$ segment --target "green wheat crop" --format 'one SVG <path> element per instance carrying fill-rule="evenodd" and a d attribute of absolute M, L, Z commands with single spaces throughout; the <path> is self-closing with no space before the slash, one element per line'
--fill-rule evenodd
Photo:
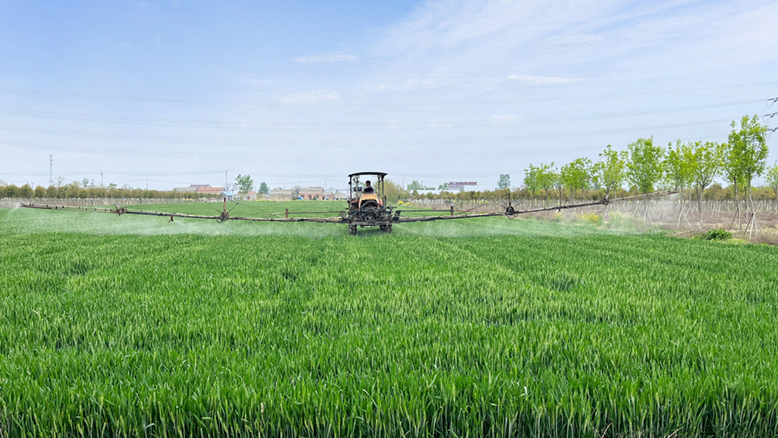
<path fill-rule="evenodd" d="M 358 236 L 348 236 L 344 225 L 232 223 L 121 216 L 19 209 L 0 211 L 0 437 L 31 436 L 494 436 L 639 437 L 778 436 L 778 248 L 678 239 L 657 235 L 619 234 L 586 226 L 500 218 L 397 225 L 394 234 L 362 230 Z"/>

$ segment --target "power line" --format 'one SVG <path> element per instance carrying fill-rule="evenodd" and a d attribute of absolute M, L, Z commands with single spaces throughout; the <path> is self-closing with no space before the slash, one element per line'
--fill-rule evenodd
<path fill-rule="evenodd" d="M 367 145 L 395 145 L 406 146 L 419 144 L 440 142 L 448 146 L 455 144 L 479 144 L 504 142 L 520 140 L 593 135 L 640 130 L 660 129 L 730 122 L 729 118 L 692 122 L 592 131 L 555 132 L 544 134 L 534 134 L 515 136 L 461 137 L 407 139 L 384 141 L 380 140 L 341 141 L 336 142 L 284 141 L 249 140 L 218 138 L 154 136 L 144 135 L 103 133 L 53 129 L 0 126 L 0 130 L 45 135 L 55 135 L 59 137 L 90 139 L 102 139 L 126 142 L 154 142 L 166 144 L 203 145 L 211 145 L 241 147 L 249 147 L 253 149 L 275 148 L 280 145 L 301 147 L 324 146 L 335 149 L 348 148 L 355 146 L 363 147 Z"/>
<path fill-rule="evenodd" d="M 578 132 L 557 132 L 553 133 L 519 136 L 485 137 L 474 137 L 446 139 L 403 140 L 395 143 L 408 147 L 416 147 L 434 141 L 447 147 L 456 144 L 462 145 L 511 144 L 523 140 L 533 140 L 555 138 L 578 137 L 610 133 L 631 132 L 695 126 L 726 122 L 730 119 L 718 119 L 706 121 L 632 128 Z M 194 153 L 190 150 L 139 149 L 125 148 L 115 148 L 80 146 L 30 142 L 0 141 L 0 145 L 38 149 L 54 149 L 82 153 L 115 156 L 172 157 L 191 157 Z M 274 155 L 251 153 L 228 153 L 222 150 L 212 153 L 196 152 L 202 156 L 217 155 L 221 158 L 244 159 L 274 159 L 278 160 L 299 159 L 299 154 L 283 155 Z M 413 157 L 419 154 L 399 153 L 373 157 L 376 159 L 384 158 Z M 359 147 L 368 148 L 385 146 L 392 143 L 379 143 L 361 142 Z M 328 154 L 321 155 L 305 154 L 305 158 L 327 158 Z M 340 145 L 333 148 L 344 148 L 350 146 Z"/>
<path fill-rule="evenodd" d="M 373 107 L 388 106 L 457 105 L 487 104 L 508 103 L 556 101 L 565 101 L 583 99 L 595 99 L 678 93 L 752 87 L 756 86 L 775 85 L 775 82 L 765 82 L 761 83 L 742 84 L 707 87 L 646 91 L 640 92 L 574 96 L 569 95 L 558 97 L 514 99 L 453 101 L 425 101 L 391 102 L 384 103 L 344 101 L 326 102 L 331 105 L 344 106 L 369 106 Z M 107 96 L 73 93 L 64 93 L 40 91 L 10 90 L 1 90 L 1 94 L 33 95 L 59 97 L 74 99 L 118 101 L 148 103 L 189 104 L 222 105 L 282 105 L 287 106 L 296 104 L 285 103 L 280 100 L 250 101 L 232 101 L 184 99 L 160 99 L 118 96 Z"/>
<path fill-rule="evenodd" d="M 457 120 L 433 120 L 421 122 L 343 123 L 303 122 L 257 122 L 160 119 L 112 116 L 89 114 L 79 114 L 24 110 L 0 110 L 3 114 L 26 117 L 104 123 L 138 125 L 163 126 L 197 128 L 255 130 L 279 129 L 359 130 L 410 129 L 436 129 L 511 126 L 552 122 L 620 118 L 644 114 L 654 114 L 749 104 L 764 102 L 772 99 L 754 99 L 712 104 L 705 104 L 688 106 L 589 114 L 585 113 L 524 118 L 517 120 L 506 121 L 487 119 Z"/>

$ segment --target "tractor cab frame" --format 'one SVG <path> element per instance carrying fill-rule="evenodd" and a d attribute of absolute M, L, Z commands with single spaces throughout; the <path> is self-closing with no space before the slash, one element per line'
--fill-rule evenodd
<path fill-rule="evenodd" d="M 357 172 L 349 175 L 349 192 L 347 217 L 349 224 L 349 233 L 353 235 L 357 233 L 357 227 L 378 226 L 383 232 L 392 233 L 393 207 L 388 207 L 385 192 L 385 178 L 387 174 L 382 172 Z M 372 193 L 365 193 L 366 181 L 371 181 Z"/>

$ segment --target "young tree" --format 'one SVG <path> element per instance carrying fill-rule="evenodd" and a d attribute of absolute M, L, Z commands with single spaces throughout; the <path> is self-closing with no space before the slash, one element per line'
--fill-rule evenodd
<path fill-rule="evenodd" d="M 524 184 L 527 190 L 529 190 L 532 197 L 534 198 L 536 192 L 539 188 L 539 184 L 538 177 L 539 169 L 531 164 L 529 164 L 529 169 L 524 169 L 525 175 L 524 180 Z"/>
<path fill-rule="evenodd" d="M 28 199 L 33 197 L 34 192 L 32 188 L 28 182 L 27 184 L 23 185 L 19 190 L 19 196 L 22 198 Z"/>
<path fill-rule="evenodd" d="M 244 195 L 252 191 L 253 191 L 254 184 L 252 179 L 250 175 L 244 175 L 238 174 L 235 180 L 235 185 L 240 195 Z"/>
<path fill-rule="evenodd" d="M 36 186 L 36 188 L 34 190 L 34 196 L 37 198 L 42 198 L 46 197 L 46 189 L 42 186 Z"/>
<path fill-rule="evenodd" d="M 627 170 L 626 175 L 629 182 L 636 186 L 641 193 L 649 193 L 654 191 L 654 186 L 662 178 L 662 168 L 664 153 L 662 146 L 654 146 L 652 136 L 647 139 L 641 138 L 627 146 L 628 155 Z"/>
<path fill-rule="evenodd" d="M 598 168 L 598 179 L 600 184 L 605 190 L 607 197 L 611 191 L 616 192 L 621 189 L 626 178 L 626 162 L 628 158 L 627 151 L 617 151 L 613 149 L 611 145 L 608 145 L 603 152 L 599 154 L 601 160 L 601 164 Z"/>
<path fill-rule="evenodd" d="M 423 190 L 423 188 L 422 184 L 415 180 L 414 180 L 407 186 L 407 190 L 410 191 L 414 191 Z"/>
<path fill-rule="evenodd" d="M 726 145 L 713 142 L 707 142 L 703 143 L 698 141 L 696 142 L 687 144 L 683 151 L 683 160 L 688 169 L 689 178 L 694 187 L 698 206 L 699 220 L 700 228 L 702 225 L 702 205 L 701 203 L 705 189 L 711 184 L 716 177 L 720 175 L 723 164 L 723 158 Z"/>
<path fill-rule="evenodd" d="M 570 191 L 570 199 L 572 200 L 577 189 L 581 189 L 582 193 L 582 196 L 585 196 L 585 190 L 588 188 L 591 177 L 590 173 L 592 164 L 591 160 L 587 158 L 578 158 L 563 166 L 561 170 L 560 175 L 562 182 Z"/>
<path fill-rule="evenodd" d="M 729 136 L 729 160 L 737 169 L 737 175 L 742 178 L 742 182 L 748 198 L 747 209 L 753 212 L 752 182 L 755 177 L 761 176 L 766 167 L 766 160 L 769 153 L 766 141 L 767 126 L 760 123 L 757 114 L 752 117 L 742 116 L 739 130 L 734 120 L 731 124 L 732 130 Z"/>
<path fill-rule="evenodd" d="M 553 188 L 558 178 L 558 176 L 554 168 L 554 164 L 553 161 L 550 165 L 542 164 L 536 169 L 538 169 L 537 182 L 538 186 L 544 190 L 545 203 L 548 207 L 549 199 L 548 191 Z"/>
<path fill-rule="evenodd" d="M 449 184 L 450 183 L 446 182 L 440 185 L 439 185 L 438 189 L 444 191 L 448 191 L 449 189 Z"/>
<path fill-rule="evenodd" d="M 384 194 L 387 198 L 387 202 L 391 203 L 395 203 L 401 200 L 405 201 L 409 199 L 410 194 L 401 187 L 400 184 L 397 184 L 389 180 L 385 180 Z"/>
<path fill-rule="evenodd" d="M 766 174 L 766 178 L 765 178 L 767 185 L 773 189 L 776 198 L 775 201 L 775 209 L 778 214 L 778 161 L 776 164 L 768 168 Z"/>
<path fill-rule="evenodd" d="M 263 195 L 268 195 L 269 191 L 268 185 L 264 181 L 260 183 L 259 192 L 265 194 Z"/>
<path fill-rule="evenodd" d="M 501 174 L 498 180 L 498 189 L 502 190 L 511 188 L 510 187 L 510 176 L 507 174 Z"/>
<path fill-rule="evenodd" d="M 683 198 L 683 190 L 691 184 L 691 163 L 688 161 L 693 158 L 691 153 L 689 144 L 683 144 L 679 139 L 675 147 L 669 142 L 664 164 L 665 177 L 669 185 L 672 189 L 680 192 Z"/>

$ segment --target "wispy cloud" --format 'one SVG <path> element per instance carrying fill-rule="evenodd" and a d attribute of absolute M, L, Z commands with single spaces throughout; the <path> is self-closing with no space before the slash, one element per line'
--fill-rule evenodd
<path fill-rule="evenodd" d="M 319 92 L 303 92 L 305 93 L 300 93 L 288 95 L 279 98 L 279 102 L 286 104 L 312 104 L 335 101 L 339 100 L 342 97 L 336 92 L 325 93 Z"/>
<path fill-rule="evenodd" d="M 305 56 L 294 58 L 294 61 L 301 63 L 324 63 L 347 62 L 351 62 L 356 61 L 360 58 L 355 55 L 311 55 L 309 56 Z"/>

